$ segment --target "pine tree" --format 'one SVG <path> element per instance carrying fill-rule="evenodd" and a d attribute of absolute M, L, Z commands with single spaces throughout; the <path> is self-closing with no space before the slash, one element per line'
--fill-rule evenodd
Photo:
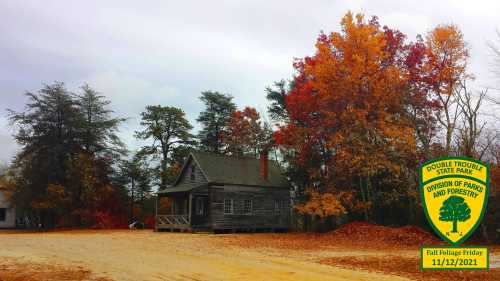
<path fill-rule="evenodd" d="M 197 120 L 197 121 L 201 123 L 202 127 L 198 135 L 199 143 L 201 150 L 216 153 L 225 153 L 225 146 L 222 137 L 227 131 L 227 123 L 236 107 L 232 100 L 234 97 L 217 92 L 207 91 L 202 93 L 200 98 L 205 105 L 205 110 L 201 112 Z"/>
<path fill-rule="evenodd" d="M 168 177 L 167 170 L 169 167 L 169 161 L 172 151 L 179 146 L 192 144 L 192 136 L 190 132 L 192 126 L 186 118 L 184 111 L 178 108 L 166 106 L 157 106 L 147 106 L 145 111 L 141 113 L 142 119 L 141 124 L 145 129 L 136 132 L 136 137 L 143 140 L 152 140 L 151 144 L 142 148 L 141 153 L 145 155 L 149 155 L 160 159 L 160 165 L 157 169 L 157 173 L 161 188 L 167 187 Z"/>

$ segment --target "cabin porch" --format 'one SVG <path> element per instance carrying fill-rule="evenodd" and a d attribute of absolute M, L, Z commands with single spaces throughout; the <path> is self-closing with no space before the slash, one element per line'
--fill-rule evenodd
<path fill-rule="evenodd" d="M 206 227 L 207 217 L 207 213 L 208 197 L 204 194 L 193 192 L 192 187 L 189 189 L 175 187 L 158 192 L 156 203 L 156 215 L 155 230 L 159 231 L 163 230 L 172 231 L 192 231 L 198 229 L 202 229 Z"/>
<path fill-rule="evenodd" d="M 191 198 L 190 193 L 186 192 L 182 193 L 169 194 L 168 196 L 164 194 L 162 196 L 158 195 L 157 199 L 156 210 L 156 221 L 155 230 L 190 230 L 191 226 L 191 216 L 190 212 Z"/>

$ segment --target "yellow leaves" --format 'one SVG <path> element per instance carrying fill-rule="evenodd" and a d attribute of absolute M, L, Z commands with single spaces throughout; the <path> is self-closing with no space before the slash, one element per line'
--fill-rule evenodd
<path fill-rule="evenodd" d="M 97 177 L 97 170 L 96 163 L 91 156 L 80 152 L 74 160 L 74 164 L 72 168 L 74 175 L 79 177 L 82 183 L 87 189 L 91 189 L 97 185 L 98 178 Z"/>
<path fill-rule="evenodd" d="M 295 207 L 299 213 L 304 214 L 316 215 L 322 218 L 330 216 L 335 216 L 347 214 L 346 210 L 338 197 L 332 193 L 321 193 L 314 191 L 309 191 L 310 199 L 306 203 L 299 205 Z"/>
<path fill-rule="evenodd" d="M 5 196 L 8 201 L 10 201 L 14 192 L 16 187 L 14 183 L 14 182 L 7 180 L 9 179 L 5 176 L 0 176 L 0 192 Z"/>
<path fill-rule="evenodd" d="M 55 204 L 52 203 L 48 201 L 33 201 L 31 204 L 31 206 L 35 209 L 47 209 L 55 207 Z"/>
<path fill-rule="evenodd" d="M 70 196 L 67 191 L 65 187 L 59 184 L 49 184 L 47 188 L 47 201 L 56 203 L 54 202 L 68 203 L 70 199 Z"/>
<path fill-rule="evenodd" d="M 57 184 L 49 184 L 47 188 L 47 192 L 51 195 L 61 198 L 63 198 L 66 196 L 66 192 L 64 186 Z"/>
<path fill-rule="evenodd" d="M 31 204 L 32 207 L 36 209 L 49 209 L 54 208 L 61 205 L 59 203 L 68 203 L 70 199 L 65 187 L 59 184 L 50 183 L 47 187 L 47 191 L 46 195 L 41 198 L 34 200 Z"/>
<path fill-rule="evenodd" d="M 371 209 L 373 204 L 372 203 L 371 201 L 361 202 L 363 201 L 356 201 L 354 205 L 353 210 L 355 210 L 355 212 L 360 214 L 367 210 L 369 210 Z"/>

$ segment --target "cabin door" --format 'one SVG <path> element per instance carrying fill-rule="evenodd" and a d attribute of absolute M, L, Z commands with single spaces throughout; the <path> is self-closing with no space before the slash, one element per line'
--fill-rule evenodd
<path fill-rule="evenodd" d="M 201 196 L 195 195 L 197 196 L 193 196 L 192 203 L 193 201 L 192 218 L 192 225 L 194 226 L 206 223 L 208 222 L 208 197 L 206 196 Z"/>

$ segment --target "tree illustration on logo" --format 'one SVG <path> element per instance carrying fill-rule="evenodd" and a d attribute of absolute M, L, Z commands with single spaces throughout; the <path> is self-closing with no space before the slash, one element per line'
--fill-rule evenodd
<path fill-rule="evenodd" d="M 453 222 L 453 227 L 451 233 L 458 233 L 457 226 L 458 221 L 463 222 L 470 219 L 471 210 L 465 201 L 463 197 L 457 196 L 451 196 L 444 201 L 440 209 L 439 220 L 449 222 Z"/>

